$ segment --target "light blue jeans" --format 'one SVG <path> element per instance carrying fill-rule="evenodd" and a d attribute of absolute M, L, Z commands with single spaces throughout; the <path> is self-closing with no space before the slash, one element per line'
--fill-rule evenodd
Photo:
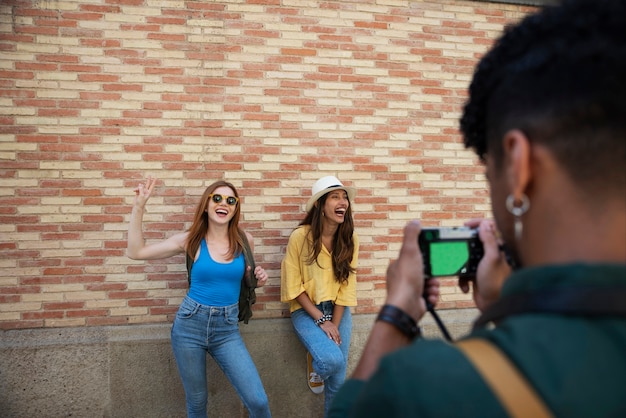
<path fill-rule="evenodd" d="M 234 387 L 247 410 L 251 418 L 263 418 L 271 416 L 267 396 L 255 365 L 245 346 L 239 331 L 238 318 L 238 304 L 224 307 L 214 307 L 199 304 L 187 296 L 180 306 L 175 318 L 171 333 L 172 347 L 186 396 L 187 414 L 189 418 L 207 417 L 207 402 L 208 398 L 206 370 L 206 353 L 211 355 Z"/>
<path fill-rule="evenodd" d="M 352 320 L 350 308 L 346 306 L 339 327 L 342 344 L 338 345 L 328 337 L 322 329 L 315 323 L 313 318 L 303 309 L 299 309 L 291 313 L 292 322 L 296 333 L 303 344 L 310 353 L 313 359 L 313 368 L 324 381 L 324 416 L 327 417 L 333 399 L 345 380 L 347 367 L 352 325 Z M 325 314 L 333 314 L 333 303 L 329 301 L 316 306 Z"/>

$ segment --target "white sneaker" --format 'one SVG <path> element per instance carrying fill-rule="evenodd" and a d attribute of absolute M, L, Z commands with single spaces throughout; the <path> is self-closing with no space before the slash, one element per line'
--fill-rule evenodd
<path fill-rule="evenodd" d="M 316 394 L 321 394 L 324 390 L 324 382 L 319 374 L 317 374 L 313 368 L 312 363 L 312 358 L 311 354 L 307 351 L 307 369 L 308 385 L 311 391 Z"/>

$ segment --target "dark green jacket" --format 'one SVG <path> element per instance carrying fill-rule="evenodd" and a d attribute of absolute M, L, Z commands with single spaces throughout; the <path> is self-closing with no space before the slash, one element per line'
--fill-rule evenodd
<path fill-rule="evenodd" d="M 472 332 L 471 336 L 485 338 L 496 344 L 516 365 L 540 394 L 555 416 L 592 418 L 607 417 L 626 417 L 626 318 L 618 316 L 588 317 L 576 315 L 544 314 L 519 314 L 505 318 L 494 330 L 480 329 Z M 418 339 L 409 346 L 385 357 L 381 362 L 379 369 L 368 382 L 348 380 L 335 397 L 330 417 L 403 417 L 505 417 L 505 411 L 470 363 L 455 347 L 441 340 Z M 579 265 L 574 265 L 520 270 L 510 277 L 503 287 L 502 296 L 520 294 L 535 289 L 577 286 L 593 286 L 626 289 L 626 265 Z"/>

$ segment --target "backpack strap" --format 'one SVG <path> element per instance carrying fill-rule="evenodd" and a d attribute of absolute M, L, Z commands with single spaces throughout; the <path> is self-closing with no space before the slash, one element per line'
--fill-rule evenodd
<path fill-rule="evenodd" d="M 504 354 L 492 343 L 484 339 L 473 338 L 457 342 L 456 346 L 469 360 L 474 366 L 498 399 L 511 418 L 544 418 L 553 417 L 552 413 L 529 382 Z"/>
<path fill-rule="evenodd" d="M 255 289 L 257 285 L 257 280 L 254 273 L 255 267 L 255 263 L 253 254 L 245 232 L 241 230 L 239 230 L 243 245 L 243 251 L 245 262 L 244 276 L 241 282 L 241 285 L 239 301 L 239 321 L 243 321 L 246 325 L 253 315 L 252 306 L 256 301 Z M 250 266 L 250 271 L 248 271 L 248 266 Z"/>
<path fill-rule="evenodd" d="M 250 288 L 256 288 L 258 283 L 254 274 L 255 267 L 256 267 L 253 254 L 245 232 L 239 229 L 240 236 L 242 240 L 243 246 L 243 251 L 245 262 L 244 280 L 247 287 Z M 251 268 L 250 273 L 247 272 L 247 268 L 249 265 Z"/>
<path fill-rule="evenodd" d="M 186 254 L 186 265 L 188 276 L 188 283 L 189 287 L 191 283 L 191 271 L 194 261 L 192 257 L 187 253 Z"/>

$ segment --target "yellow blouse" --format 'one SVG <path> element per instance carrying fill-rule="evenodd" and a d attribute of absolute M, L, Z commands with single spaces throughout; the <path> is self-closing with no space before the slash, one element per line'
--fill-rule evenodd
<path fill-rule="evenodd" d="M 318 304 L 324 301 L 333 301 L 336 305 L 347 306 L 357 306 L 356 287 L 356 274 L 351 272 L 346 283 L 340 284 L 335 280 L 330 252 L 323 246 L 316 263 L 308 264 L 310 226 L 306 225 L 297 228 L 293 231 L 289 239 L 285 256 L 281 264 L 281 301 L 290 303 L 290 313 L 302 307 L 295 298 L 305 291 L 314 304 Z M 356 269 L 358 259 L 359 243 L 357 233 L 353 232 L 354 252 L 351 266 Z"/>

